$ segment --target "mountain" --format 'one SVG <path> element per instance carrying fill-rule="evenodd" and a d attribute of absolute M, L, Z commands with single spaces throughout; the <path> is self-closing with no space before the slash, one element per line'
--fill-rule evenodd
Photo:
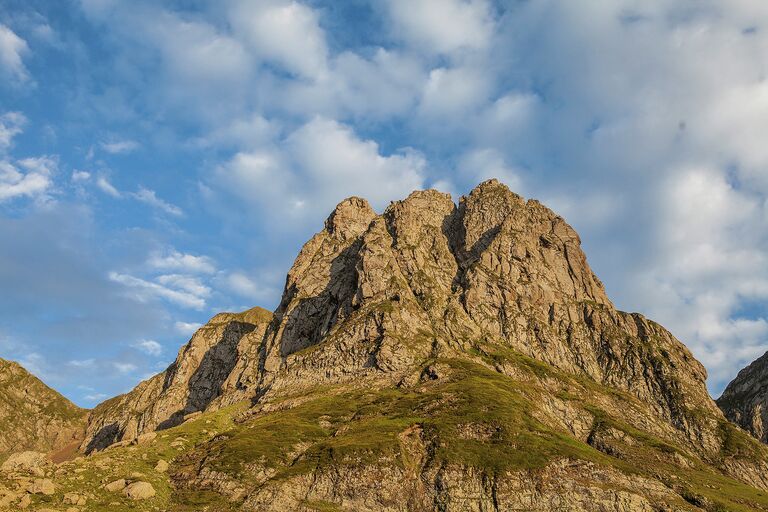
<path fill-rule="evenodd" d="M 353 197 L 341 202 L 326 220 L 324 228 L 303 246 L 288 274 L 281 302 L 273 314 L 260 310 L 218 315 L 196 333 L 167 371 L 91 411 L 82 448 L 91 455 L 58 466 L 50 501 L 84 499 L 85 509 L 134 510 L 506 511 L 511 510 L 665 511 L 680 510 L 768 510 L 768 448 L 728 421 L 705 390 L 706 372 L 685 346 L 661 326 L 639 314 L 617 311 L 589 266 L 575 231 L 559 216 L 535 200 L 525 200 L 494 179 L 483 183 L 455 204 L 447 194 L 420 190 L 377 214 L 364 199 Z"/>
<path fill-rule="evenodd" d="M 213 410 L 249 397 L 247 391 L 255 377 L 257 354 L 252 353 L 258 346 L 272 317 L 271 313 L 257 307 L 241 313 L 220 313 L 197 331 L 188 343 L 181 348 L 175 361 L 163 372 L 141 383 L 129 393 L 115 397 L 99 405 L 89 414 L 85 438 L 80 447 L 86 454 L 126 439 L 135 439 L 142 433 L 174 426 L 182 422 L 187 415 L 206 410 Z"/>
<path fill-rule="evenodd" d="M 764 443 L 768 443 L 768 352 L 740 371 L 736 378 L 727 386 L 721 397 L 717 399 L 717 403 L 729 420 L 739 425 L 748 432 Z"/>
<path fill-rule="evenodd" d="M 55 452 L 82 439 L 87 411 L 78 407 L 58 393 L 47 386 L 17 363 L 0 359 L 0 459 L 13 451 L 30 450 L 42 452 Z"/>

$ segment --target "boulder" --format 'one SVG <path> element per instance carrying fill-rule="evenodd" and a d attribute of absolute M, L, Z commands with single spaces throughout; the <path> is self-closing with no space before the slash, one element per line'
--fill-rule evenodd
<path fill-rule="evenodd" d="M 153 497 L 156 493 L 154 487 L 150 483 L 142 481 L 132 483 L 123 489 L 123 494 L 127 497 L 133 500 L 141 500 Z"/>

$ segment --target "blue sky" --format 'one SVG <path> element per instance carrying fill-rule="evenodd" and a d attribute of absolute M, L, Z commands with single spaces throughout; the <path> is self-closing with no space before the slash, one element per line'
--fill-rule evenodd
<path fill-rule="evenodd" d="M 285 274 L 302 243 L 318 229 L 334 204 L 351 194 L 367 197 L 378 210 L 416 188 L 434 187 L 458 197 L 486 178 L 497 177 L 521 194 L 543 200 L 578 229 L 590 262 L 619 308 L 641 312 L 667 326 L 710 370 L 710 389 L 716 396 L 739 368 L 768 349 L 768 202 L 768 81 L 768 4 L 759 0 L 631 0 L 576 2 L 568 0 L 351 0 L 342 2 L 284 0 L 158 1 L 128 0 L 0 0 L 0 356 L 18 360 L 80 405 L 92 406 L 166 367 L 194 329 L 218 311 L 277 305 Z"/>

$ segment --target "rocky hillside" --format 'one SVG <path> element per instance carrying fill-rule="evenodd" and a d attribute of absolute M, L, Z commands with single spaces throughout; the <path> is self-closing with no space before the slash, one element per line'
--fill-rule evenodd
<path fill-rule="evenodd" d="M 727 418 L 740 426 L 764 443 L 768 443 L 768 352 L 739 372 L 737 376 L 727 387 L 717 402 Z"/>
<path fill-rule="evenodd" d="M 136 439 L 142 433 L 175 426 L 191 414 L 214 409 L 253 396 L 252 387 L 255 380 L 257 356 L 254 352 L 261 341 L 271 317 L 269 312 L 260 308 L 254 308 L 241 313 L 219 313 L 196 332 L 188 343 L 181 348 L 175 361 L 163 372 L 141 383 L 129 393 L 115 397 L 97 406 L 89 415 L 85 439 L 80 448 L 86 453 L 104 448 L 119 441 Z"/>
<path fill-rule="evenodd" d="M 83 432 L 87 411 L 79 408 L 61 395 L 47 386 L 17 363 L 0 359 L 0 459 L 4 458 L 8 453 L 23 450 L 34 450 L 42 452 L 50 452 L 59 450 L 83 438 Z"/>
<path fill-rule="evenodd" d="M 768 510 L 768 449 L 727 420 L 706 392 L 704 367 L 666 329 L 640 315 L 617 311 L 589 267 L 577 234 L 563 219 L 538 202 L 521 198 L 493 179 L 478 186 L 457 204 L 437 191 L 416 192 L 377 215 L 363 198 L 349 198 L 338 205 L 321 230 L 303 247 L 288 274 L 282 300 L 273 315 L 258 310 L 218 316 L 194 335 L 170 368 L 127 394 L 102 404 L 91 413 L 83 448 L 92 455 L 61 465 L 53 474 L 51 495 L 32 499 L 32 504 L 83 500 L 86 510 L 217 510 L 422 511 L 593 510 L 597 511 Z M 132 489 L 141 488 L 145 496 L 138 502 Z"/>

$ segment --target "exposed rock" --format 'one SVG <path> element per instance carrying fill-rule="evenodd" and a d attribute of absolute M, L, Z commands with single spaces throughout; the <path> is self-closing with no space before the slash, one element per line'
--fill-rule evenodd
<path fill-rule="evenodd" d="M 40 479 L 38 478 L 29 486 L 28 491 L 32 494 L 37 494 L 50 495 L 54 494 L 55 490 L 55 486 L 53 482 L 49 479 Z"/>
<path fill-rule="evenodd" d="M 124 495 L 133 500 L 141 500 L 153 497 L 156 493 L 154 488 L 149 482 L 139 481 L 130 484 L 122 490 Z"/>
<path fill-rule="evenodd" d="M 47 386 L 17 363 L 0 359 L 0 455 L 13 451 L 30 450 L 49 452 L 60 449 L 82 438 L 87 411 L 76 406 L 61 395 Z"/>
<path fill-rule="evenodd" d="M 179 424 L 190 414 L 223 406 L 250 396 L 247 389 L 252 389 L 257 369 L 254 363 L 255 353 L 271 317 L 270 313 L 260 308 L 255 308 L 239 314 L 225 313 L 218 314 L 196 332 L 188 343 L 182 347 L 175 362 L 165 371 L 141 383 L 130 393 L 116 397 L 99 405 L 90 413 L 85 438 L 80 448 L 86 452 L 103 449 L 118 442 L 131 442 L 144 434 Z"/>
<path fill-rule="evenodd" d="M 768 443 L 768 352 L 740 371 L 736 378 L 730 383 L 717 401 L 718 405 L 722 410 L 727 418 L 740 426 L 764 443 Z"/>
<path fill-rule="evenodd" d="M 84 506 L 87 502 L 86 497 L 74 492 L 64 493 L 63 499 L 63 503 L 71 505 Z"/>
<path fill-rule="evenodd" d="M 17 453 L 11 454 L 1 466 L 0 471 L 9 472 L 28 473 L 40 477 L 44 476 L 46 469 L 50 468 L 51 462 L 43 453 L 31 451 L 26 451 Z"/>
<path fill-rule="evenodd" d="M 160 459 L 156 464 L 154 470 L 160 472 L 165 472 L 168 470 L 169 466 L 168 462 L 164 460 Z"/>
<path fill-rule="evenodd" d="M 123 490 L 127 485 L 126 479 L 119 479 L 106 484 L 104 488 L 108 491 L 113 492 L 117 492 Z"/>

